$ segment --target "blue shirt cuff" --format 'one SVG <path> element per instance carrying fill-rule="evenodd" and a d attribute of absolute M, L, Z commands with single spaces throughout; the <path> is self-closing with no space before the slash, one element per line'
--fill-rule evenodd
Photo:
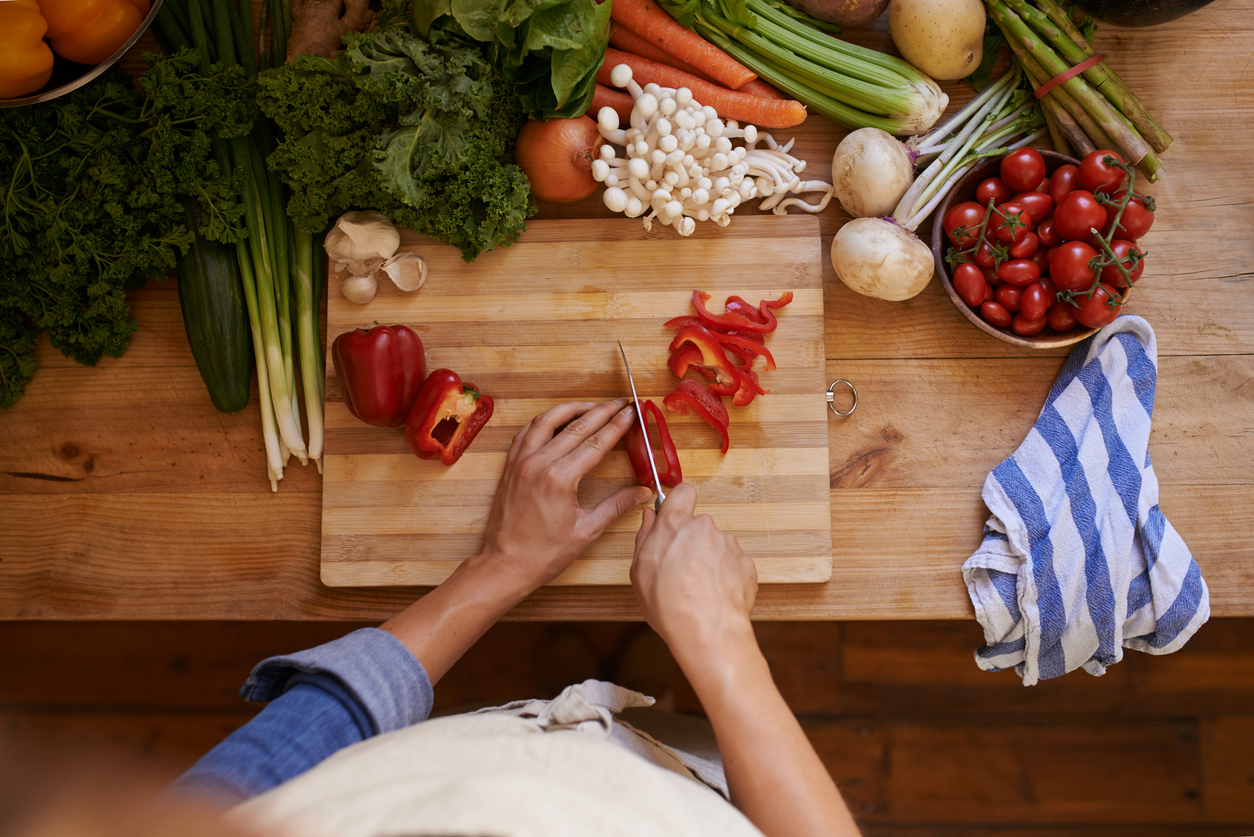
<path fill-rule="evenodd" d="M 287 690 L 289 680 L 298 673 L 309 674 L 325 673 L 335 677 L 368 715 L 376 735 L 402 728 L 427 719 L 432 707 L 433 690 L 425 670 L 409 650 L 393 635 L 377 628 L 363 628 L 329 643 L 296 653 L 268 658 L 255 666 L 239 693 L 249 702 L 268 702 L 278 697 Z"/>

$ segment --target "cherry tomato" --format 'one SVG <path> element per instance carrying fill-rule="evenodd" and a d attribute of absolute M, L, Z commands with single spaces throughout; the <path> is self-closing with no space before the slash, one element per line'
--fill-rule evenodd
<path fill-rule="evenodd" d="M 980 270 L 977 266 L 970 264 L 961 264 L 954 270 L 953 279 L 954 289 L 967 305 L 977 309 L 984 300 L 986 283 Z"/>
<path fill-rule="evenodd" d="M 1106 164 L 1104 158 L 1109 155 L 1122 163 L 1123 159 L 1117 152 L 1098 149 L 1085 156 L 1080 165 L 1078 173 L 1080 188 L 1096 193 L 1099 189 L 1110 195 L 1125 185 L 1126 173 L 1120 168 Z"/>
<path fill-rule="evenodd" d="M 1002 263 L 998 270 L 998 276 L 1005 282 L 1020 287 L 1024 287 L 1037 281 L 1041 275 L 1038 267 L 1033 261 L 1026 259 L 1013 259 Z"/>
<path fill-rule="evenodd" d="M 1043 315 L 1038 318 L 1033 319 L 1025 317 L 1021 312 L 1013 318 L 1011 328 L 1017 334 L 1023 336 L 1030 336 L 1040 333 L 1045 327 L 1047 323 L 1047 318 Z"/>
<path fill-rule="evenodd" d="M 1036 188 L 1035 191 L 1044 192 L 1042 193 L 1050 194 L 1052 185 L 1052 181 L 1050 177 L 1046 177 Z"/>
<path fill-rule="evenodd" d="M 976 201 L 982 206 L 987 207 L 988 201 L 992 198 L 997 206 L 1013 197 L 1014 192 L 1000 177 L 991 177 L 980 183 L 976 190 Z"/>
<path fill-rule="evenodd" d="M 1137 261 L 1134 267 L 1129 256 L 1130 252 L 1141 253 L 1135 242 L 1128 241 L 1123 239 L 1114 239 L 1109 245 L 1125 268 L 1129 269 L 1131 282 L 1135 283 L 1140 277 L 1144 268 L 1144 259 Z M 1121 290 L 1129 286 L 1123 275 L 1116 265 L 1110 264 L 1103 268 L 1101 272 L 1101 281 Z"/>
<path fill-rule="evenodd" d="M 1097 251 L 1086 243 L 1078 241 L 1071 241 L 1062 244 L 1050 260 L 1050 277 L 1061 291 L 1085 291 L 1092 286 L 1096 272 L 1088 263 L 1097 255 Z"/>
<path fill-rule="evenodd" d="M 1035 148 L 1025 147 L 1011 152 L 1003 157 L 1000 164 L 1000 174 L 1003 181 L 1017 192 L 1033 191 L 1045 177 L 1045 163 L 1041 154 Z"/>
<path fill-rule="evenodd" d="M 994 301 L 1010 312 L 1015 313 L 1020 310 L 1020 303 L 1023 292 L 1022 288 L 1007 284 L 1004 284 L 996 289 L 994 296 Z"/>
<path fill-rule="evenodd" d="M 1070 163 L 1056 169 L 1050 179 L 1049 193 L 1055 203 L 1060 202 L 1064 196 L 1078 187 L 1078 168 Z"/>
<path fill-rule="evenodd" d="M 991 287 L 996 287 L 1002 283 L 1002 279 L 998 276 L 995 268 L 991 266 L 981 266 L 980 269 L 986 282 Z"/>
<path fill-rule="evenodd" d="M 1019 240 L 1029 233 L 1033 225 L 1033 219 L 1029 212 L 1020 204 L 1015 201 L 1010 201 L 993 209 L 993 233 L 1000 240 L 1004 242 L 1011 242 Z"/>
<path fill-rule="evenodd" d="M 1048 253 L 1045 248 L 1039 248 L 1028 258 L 1037 265 L 1039 271 L 1041 276 L 1046 276 L 1049 272 L 1049 266 Z"/>
<path fill-rule="evenodd" d="M 1143 202 L 1135 196 L 1129 200 L 1120 219 L 1119 229 L 1116 233 L 1117 238 L 1135 240 L 1144 236 L 1153 224 L 1155 213 L 1146 208 Z M 1104 207 L 1106 218 L 1103 228 L 1107 235 L 1118 210 L 1118 205 Z M 1112 200 L 1121 201 L 1126 192 L 1120 191 L 1112 195 Z"/>
<path fill-rule="evenodd" d="M 1044 289 L 1048 305 L 1052 306 L 1056 300 L 1057 288 L 1054 282 L 1047 278 L 1043 278 L 1038 282 Z"/>
<path fill-rule="evenodd" d="M 1019 311 L 1026 320 L 1036 320 L 1045 316 L 1051 301 L 1047 296 L 1047 292 L 1045 286 L 1039 282 L 1030 285 L 1022 290 L 1019 305 Z"/>
<path fill-rule="evenodd" d="M 1075 318 L 1080 324 L 1090 328 L 1100 328 L 1111 323 L 1119 315 L 1118 306 L 1111 308 L 1107 301 L 1113 298 L 1117 300 L 1120 295 L 1111 287 L 1104 283 L 1099 285 L 1090 297 L 1077 296 L 1075 301 L 1080 305 L 1075 311 Z"/>
<path fill-rule="evenodd" d="M 973 258 L 976 264 L 985 267 L 993 267 L 995 264 L 996 256 L 990 243 L 986 240 L 975 253 Z"/>
<path fill-rule="evenodd" d="M 1001 305 L 994 301 L 983 303 L 980 307 L 980 313 L 983 318 L 992 325 L 1004 328 L 1009 327 L 1012 321 L 1012 315 Z"/>
<path fill-rule="evenodd" d="M 1106 223 L 1106 208 L 1100 204 L 1091 192 L 1078 189 L 1068 193 L 1058 204 L 1053 217 L 1055 231 L 1065 241 L 1088 241 L 1091 237 L 1090 229 L 1102 229 Z"/>
<path fill-rule="evenodd" d="M 1058 250 L 1061 245 L 1055 245 L 1050 247 L 1046 251 L 1046 258 L 1051 262 L 1054 255 Z"/>
<path fill-rule="evenodd" d="M 947 212 L 943 221 L 943 227 L 948 237 L 953 244 L 965 248 L 974 245 L 979 238 L 980 226 L 984 220 L 986 212 L 984 206 L 971 201 L 967 201 L 956 205 Z"/>
<path fill-rule="evenodd" d="M 1054 226 L 1054 220 L 1051 218 L 1043 221 L 1039 224 L 1036 230 L 1040 243 L 1046 247 L 1051 247 L 1062 243 L 1062 239 L 1057 233 Z"/>
<path fill-rule="evenodd" d="M 1074 313 L 1076 308 L 1066 301 L 1059 301 L 1050 307 L 1047 313 L 1047 321 L 1050 328 L 1058 332 L 1065 332 L 1075 328 L 1078 323 Z"/>
<path fill-rule="evenodd" d="M 993 286 L 989 285 L 986 280 L 984 284 L 984 293 L 983 302 L 987 302 L 994 301 L 995 297 Z"/>
<path fill-rule="evenodd" d="M 1012 258 L 1019 259 L 1028 258 L 1036 252 L 1039 246 L 1039 238 L 1035 233 L 1029 232 L 1023 237 L 1009 246 L 1009 254 Z"/>
<path fill-rule="evenodd" d="M 1022 205 L 1035 221 L 1041 222 L 1047 219 L 1054 202 L 1049 194 L 1039 191 L 1018 193 L 1014 198 L 1014 202 Z"/>

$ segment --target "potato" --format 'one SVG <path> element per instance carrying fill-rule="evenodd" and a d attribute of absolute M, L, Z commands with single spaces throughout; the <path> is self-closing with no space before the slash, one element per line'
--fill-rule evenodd
<path fill-rule="evenodd" d="M 982 46 L 986 20 L 985 8 L 981 0 L 892 0 L 889 10 L 889 26 L 892 39 L 905 60 L 936 80 L 953 80 L 966 77 L 978 67 L 982 59 Z"/>

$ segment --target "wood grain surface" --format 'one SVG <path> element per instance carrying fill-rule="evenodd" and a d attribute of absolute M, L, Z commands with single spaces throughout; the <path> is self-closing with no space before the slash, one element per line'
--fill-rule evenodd
<path fill-rule="evenodd" d="M 756 216 L 723 229 L 711 224 L 687 240 L 661 225 L 647 234 L 638 220 L 535 221 L 512 247 L 487 253 L 468 266 L 454 248 L 407 233 L 400 248 L 423 255 L 430 278 L 420 293 L 404 294 L 385 281 L 374 301 L 360 306 L 342 297 L 335 273 L 329 282 L 327 340 L 376 322 L 407 324 L 423 337 L 429 369 L 450 368 L 497 400 L 495 412 L 467 452 L 452 467 L 414 457 L 401 429 L 372 428 L 353 417 L 343 402 L 332 355 L 327 358 L 327 430 L 323 491 L 321 579 L 331 588 L 438 584 L 479 547 L 506 452 L 515 433 L 535 415 L 566 400 L 602 401 L 630 393 L 618 341 L 631 361 L 639 398 L 659 405 L 677 382 L 666 366 L 673 332 L 662 325 L 672 317 L 693 314 L 692 290 L 710 292 L 713 306 L 733 294 L 754 302 L 792 291 L 795 300 L 777 313 L 781 326 L 766 339 L 778 369 L 758 372 L 769 394 L 731 412 L 731 449 L 722 455 L 718 434 L 698 417 L 664 411 L 686 479 L 700 491 L 698 513 L 708 513 L 755 558 L 760 583 L 821 582 L 831 577 L 831 531 L 821 255 L 818 221 L 808 216 Z M 618 520 L 552 583 L 559 585 L 628 585 L 638 514 Z M 581 500 L 586 507 L 635 481 L 626 453 L 616 449 L 580 483 Z"/>
<path fill-rule="evenodd" d="M 268 491 L 256 402 L 234 417 L 216 413 L 208 401 L 186 345 L 172 281 L 128 295 L 140 327 L 127 354 L 89 369 L 65 359 L 43 339 L 36 350 L 40 369 L 22 401 L 0 417 L 0 617 L 26 619 L 383 619 L 422 594 L 423 588 L 329 589 L 320 582 L 321 479 L 313 469 L 289 468 L 277 496 Z M 1254 262 L 1254 204 L 1245 185 L 1254 180 L 1254 64 L 1247 49 L 1254 31 L 1254 1 L 1219 0 L 1182 19 L 1148 29 L 1100 28 L 1095 45 L 1178 140 L 1164 156 L 1165 179 L 1149 189 L 1160 202 L 1154 227 L 1141 242 L 1151 254 L 1129 311 L 1148 319 L 1157 333 L 1160 367 L 1150 452 L 1161 483 L 1161 507 L 1198 558 L 1218 616 L 1254 615 Z M 843 286 L 823 260 L 826 379 L 850 378 L 862 396 L 853 417 L 828 423 L 834 574 L 826 584 L 763 586 L 754 614 L 757 619 L 970 619 L 972 612 L 958 569 L 977 544 L 986 511 L 979 497 L 984 477 L 1024 439 L 1065 356 L 1065 349 L 1033 353 L 983 336 L 965 321 L 936 282 L 907 303 L 889 303 L 858 296 Z M 537 592 L 510 615 L 518 619 L 639 619 L 633 593 L 626 587 L 554 587 Z M 845 132 L 816 115 L 791 133 L 812 177 L 828 177 L 832 150 Z M 597 198 L 575 204 L 541 206 L 541 219 L 609 218 Z M 824 251 L 847 216 L 835 207 L 819 215 Z M 883 17 L 871 30 L 847 33 L 851 39 L 891 50 Z M 948 82 L 951 112 L 971 96 L 964 84 Z"/>

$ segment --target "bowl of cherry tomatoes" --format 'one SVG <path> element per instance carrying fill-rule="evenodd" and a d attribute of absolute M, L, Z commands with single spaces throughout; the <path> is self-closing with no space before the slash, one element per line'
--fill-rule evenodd
<path fill-rule="evenodd" d="M 958 310 L 980 330 L 1007 343 L 1032 348 L 1051 348 L 1076 344 L 1116 318 L 1144 268 L 1144 253 L 1136 243 L 1153 222 L 1153 199 L 1135 192 L 1135 182 L 1116 153 L 1098 150 L 1080 160 L 1048 150 L 1022 148 L 981 162 L 958 183 L 938 208 L 933 231 L 932 250 L 943 287 Z M 1133 195 L 1125 198 L 1129 181 L 1133 182 Z"/>

